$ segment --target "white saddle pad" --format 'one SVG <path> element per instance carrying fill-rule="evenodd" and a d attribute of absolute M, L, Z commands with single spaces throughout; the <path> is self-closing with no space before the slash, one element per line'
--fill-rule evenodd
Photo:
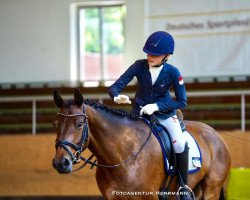
<path fill-rule="evenodd" d="M 202 160 L 200 149 L 197 143 L 194 138 L 189 132 L 185 131 L 183 133 L 185 138 L 188 143 L 189 151 L 189 169 L 188 173 L 191 174 L 196 172 L 201 168 Z"/>

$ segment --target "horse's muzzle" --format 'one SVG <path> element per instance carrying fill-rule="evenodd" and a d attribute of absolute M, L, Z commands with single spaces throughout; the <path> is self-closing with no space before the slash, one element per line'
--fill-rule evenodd
<path fill-rule="evenodd" d="M 53 159 L 53 163 L 52 163 L 54 168 L 59 172 L 57 173 L 66 174 L 67 174 L 71 172 L 72 171 L 72 167 L 73 165 L 71 160 L 66 157 L 61 158 L 58 162 L 56 159 Z"/>

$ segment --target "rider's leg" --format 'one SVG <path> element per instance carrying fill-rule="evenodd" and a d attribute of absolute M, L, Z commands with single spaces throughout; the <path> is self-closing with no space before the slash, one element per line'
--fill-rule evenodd
<path fill-rule="evenodd" d="M 184 185 L 188 185 L 187 176 L 188 178 L 188 173 L 189 157 L 189 148 L 186 142 L 185 147 L 185 148 L 183 152 L 181 153 L 176 153 L 177 162 L 178 168 L 182 178 L 182 180 L 184 184 Z"/>
<path fill-rule="evenodd" d="M 158 119 L 161 124 L 167 129 L 170 135 L 173 145 L 174 150 L 176 155 L 178 168 L 180 172 L 181 177 L 183 181 L 184 185 L 188 185 L 187 179 L 188 175 L 188 165 L 189 155 L 188 157 L 189 152 L 189 148 L 185 139 L 183 136 L 183 132 L 182 132 L 178 118 L 175 116 L 174 116 L 167 119 Z M 180 198 L 183 199 L 190 199 L 188 194 L 187 197 Z"/>
<path fill-rule="evenodd" d="M 184 152 L 186 140 L 185 139 L 183 136 L 183 132 L 182 132 L 178 118 L 175 116 L 164 119 L 158 119 L 159 123 L 163 125 L 168 131 L 170 135 L 173 144 L 174 152 L 178 154 Z"/>

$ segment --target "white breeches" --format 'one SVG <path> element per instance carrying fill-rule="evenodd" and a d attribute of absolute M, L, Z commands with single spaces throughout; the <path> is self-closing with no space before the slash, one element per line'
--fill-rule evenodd
<path fill-rule="evenodd" d="M 186 141 L 183 135 L 179 121 L 176 115 L 172 117 L 170 117 L 167 119 L 160 119 L 158 118 L 159 123 L 163 125 L 168 131 L 170 135 L 173 145 L 173 146 L 175 153 L 182 153 L 184 150 Z"/>

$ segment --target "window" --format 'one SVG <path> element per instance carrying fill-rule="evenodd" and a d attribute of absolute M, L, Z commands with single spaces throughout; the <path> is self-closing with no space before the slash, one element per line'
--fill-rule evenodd
<path fill-rule="evenodd" d="M 121 4 L 117 5 L 103 5 L 93 6 L 79 7 L 78 17 L 79 17 L 78 23 L 79 31 L 78 35 L 79 40 L 78 49 L 79 50 L 78 54 L 79 58 L 78 63 L 78 78 L 86 84 L 88 82 L 105 84 L 103 82 L 117 79 L 122 72 L 123 67 L 124 55 L 124 27 L 125 7 Z"/>

